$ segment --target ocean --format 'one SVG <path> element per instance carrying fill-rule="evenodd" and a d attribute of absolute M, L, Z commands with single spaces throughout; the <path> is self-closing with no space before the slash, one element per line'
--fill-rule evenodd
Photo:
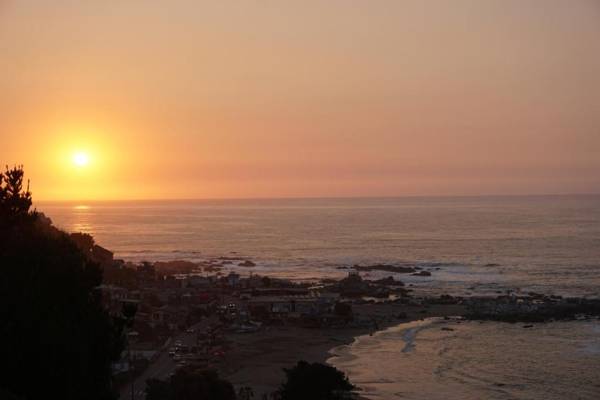
<path fill-rule="evenodd" d="M 419 266 L 432 272 L 432 277 L 410 277 L 402 274 L 396 277 L 425 290 L 462 294 L 486 294 L 509 289 L 553 294 L 600 297 L 600 196 L 533 196 L 525 197 L 400 198 L 164 201 L 121 202 L 40 203 L 35 206 L 52 219 L 56 225 L 70 232 L 85 232 L 93 235 L 99 244 L 115 252 L 116 257 L 132 261 L 185 260 L 200 261 L 221 256 L 235 256 L 250 259 L 257 263 L 256 268 L 237 268 L 242 273 L 262 273 L 299 280 L 312 280 L 328 277 L 337 278 L 348 274 L 344 268 L 356 264 L 388 263 Z M 391 274 L 371 272 L 373 278 Z"/>
<path fill-rule="evenodd" d="M 600 297 L 600 196 L 533 196 L 519 197 L 243 200 L 233 200 L 53 203 L 40 203 L 35 206 L 66 231 L 91 233 L 99 244 L 115 252 L 116 257 L 131 261 L 185 260 L 202 261 L 222 256 L 249 259 L 257 263 L 254 268 L 226 266 L 244 274 L 257 273 L 302 280 L 345 276 L 351 265 L 382 263 L 417 266 L 431 272 L 431 277 L 395 276 L 424 293 L 493 294 L 507 290 L 576 296 Z M 600 399 L 600 320 L 545 323 L 526 328 L 520 324 L 466 322 L 430 319 L 396 326 L 369 336 L 358 337 L 353 344 L 334 349 L 329 362 L 345 371 L 368 399 L 533 399 Z M 381 272 L 365 273 L 366 279 L 394 275 Z"/>
<path fill-rule="evenodd" d="M 523 328 L 524 324 L 484 322 L 446 321 L 442 319 L 428 319 L 399 325 L 374 334 L 358 337 L 352 345 L 335 348 L 328 362 L 345 371 L 353 383 L 363 389 L 361 394 L 370 399 L 452 400 L 509 399 L 554 400 L 596 400 L 600 398 L 600 321 L 574 321 L 533 324 L 531 328 Z"/>

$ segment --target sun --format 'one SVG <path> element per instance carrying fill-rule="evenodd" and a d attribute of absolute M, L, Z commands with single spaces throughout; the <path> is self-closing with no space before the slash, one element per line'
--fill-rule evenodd
<path fill-rule="evenodd" d="M 89 156 L 87 153 L 83 152 L 77 152 L 73 154 L 72 161 L 75 166 L 80 167 L 84 167 L 88 165 L 90 160 Z"/>

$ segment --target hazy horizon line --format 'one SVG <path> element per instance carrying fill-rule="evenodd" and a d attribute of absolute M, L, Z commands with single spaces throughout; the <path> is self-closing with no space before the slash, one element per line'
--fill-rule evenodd
<path fill-rule="evenodd" d="M 486 194 L 476 195 L 472 194 L 456 195 L 404 195 L 382 196 L 295 196 L 269 197 L 213 197 L 199 198 L 195 197 L 187 198 L 160 198 L 130 199 L 87 199 L 57 200 L 45 199 L 33 202 L 33 204 L 64 203 L 80 203 L 84 202 L 93 203 L 137 202 L 166 202 L 221 201 L 259 201 L 282 200 L 331 200 L 376 199 L 408 199 L 431 198 L 495 198 L 508 197 L 512 198 L 523 197 L 575 197 L 600 196 L 600 192 L 594 193 L 543 193 L 521 194 Z"/>

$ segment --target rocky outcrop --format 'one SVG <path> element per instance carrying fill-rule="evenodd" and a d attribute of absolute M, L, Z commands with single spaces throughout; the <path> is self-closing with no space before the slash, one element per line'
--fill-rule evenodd
<path fill-rule="evenodd" d="M 431 276 L 431 272 L 427 271 L 418 271 L 420 272 L 413 273 L 412 276 Z"/>
<path fill-rule="evenodd" d="M 412 273 L 416 272 L 416 268 L 409 266 L 398 266 L 386 264 L 375 264 L 373 265 L 366 266 L 354 265 L 354 269 L 358 271 L 382 271 L 396 273 Z"/>
<path fill-rule="evenodd" d="M 249 260 L 246 260 L 238 264 L 238 266 L 245 267 L 255 267 L 256 265 L 255 263 Z"/>
<path fill-rule="evenodd" d="M 495 298 L 471 298 L 466 301 L 468 307 L 467 318 L 475 320 L 490 320 L 506 322 L 543 322 L 553 320 L 567 320 L 600 316 L 600 299 L 570 298 L 562 299 L 555 296 L 546 296 L 535 294 L 532 296 L 499 296 Z"/>
<path fill-rule="evenodd" d="M 158 262 L 154 263 L 154 267 L 157 272 L 161 274 L 167 275 L 174 274 L 180 274 L 191 273 L 199 269 L 199 265 L 196 263 L 184 260 L 174 260 L 172 261 L 162 262 Z"/>
<path fill-rule="evenodd" d="M 388 277 L 377 280 L 372 281 L 373 283 L 381 285 L 398 286 L 404 286 L 404 284 L 402 281 L 396 280 L 391 276 L 388 276 Z"/>

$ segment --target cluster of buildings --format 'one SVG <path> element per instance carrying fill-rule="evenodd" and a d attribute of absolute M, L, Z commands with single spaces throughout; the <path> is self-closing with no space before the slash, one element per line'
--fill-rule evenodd
<path fill-rule="evenodd" d="M 349 317 L 336 315 L 336 305 L 339 301 L 340 294 L 313 288 L 288 281 L 253 275 L 243 277 L 234 271 L 226 274 L 210 269 L 184 274 L 163 270 L 161 265 L 147 263 L 133 264 L 114 259 L 111 252 L 95 244 L 89 235 L 77 234 L 72 237 L 90 258 L 102 266 L 104 273 L 104 284 L 99 287 L 105 308 L 115 317 L 127 319 L 127 310 L 136 310 L 127 332 L 129 346 L 120 363 L 115 364 L 115 372 L 127 373 L 130 363 L 137 363 L 134 369 L 141 370 L 150 363 L 157 354 L 173 346 L 172 338 L 195 327 L 194 334 L 199 345 L 209 336 L 213 344 L 220 341 L 227 332 L 253 332 L 268 324 L 297 324 L 315 326 L 334 324 Z M 205 347 L 193 345 L 194 351 L 207 352 Z M 181 347 L 171 349 L 170 353 L 177 354 Z M 201 321 L 212 321 L 205 324 Z"/>
<path fill-rule="evenodd" d="M 107 282 L 99 288 L 106 308 L 114 315 L 119 315 L 126 304 L 134 304 L 137 309 L 134 325 L 144 331 L 159 329 L 163 332 L 175 332 L 183 330 L 204 317 L 215 315 L 224 323 L 243 323 L 254 321 L 265 323 L 289 323 L 308 318 L 312 320 L 323 318 L 323 321 L 332 319 L 336 303 L 340 300 L 340 294 L 314 289 L 282 280 L 266 279 L 255 275 L 243 278 L 233 271 L 224 276 L 213 275 L 209 276 L 191 275 L 182 277 L 164 276 L 156 273 L 153 280 L 138 278 L 138 287 L 130 289 Z M 142 334 L 140 340 L 144 339 L 146 335 Z M 153 339 L 152 334 L 146 339 Z"/>

